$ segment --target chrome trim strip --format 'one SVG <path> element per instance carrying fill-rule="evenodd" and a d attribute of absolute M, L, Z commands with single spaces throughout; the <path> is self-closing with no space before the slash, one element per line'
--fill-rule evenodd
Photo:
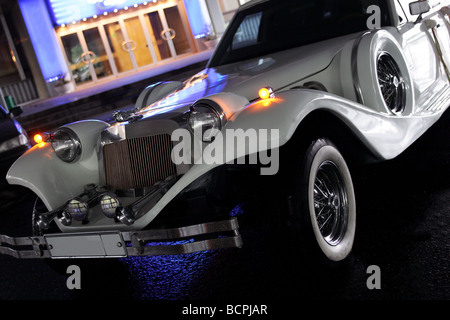
<path fill-rule="evenodd" d="M 161 255 L 176 255 L 192 253 L 216 249 L 235 247 L 237 248 L 242 247 L 242 239 L 240 235 L 232 237 L 214 239 L 182 244 L 167 246 L 148 246 L 144 247 L 142 253 L 136 253 L 133 248 L 127 248 L 129 257 L 130 256 Z"/>
<path fill-rule="evenodd" d="M 116 214 L 118 218 L 122 223 L 129 224 L 133 224 L 135 220 L 139 218 L 151 209 L 173 185 L 176 181 L 176 175 L 172 175 L 167 177 L 164 181 L 159 181 L 152 186 L 152 190 L 141 197 L 131 204 L 126 207 L 119 206 L 116 210 Z M 128 212 L 132 220 L 127 223 L 126 221 L 122 221 L 121 217 L 125 215 L 126 216 L 125 212 Z"/>
<path fill-rule="evenodd" d="M 178 228 L 162 229 L 149 230 L 145 230 L 137 232 L 122 232 L 124 241 L 132 241 L 133 237 L 138 236 L 140 241 L 152 241 L 171 240 L 196 236 L 204 234 L 219 233 L 229 231 L 236 231 L 239 227 L 238 222 L 236 218 L 230 218 L 232 219 L 215 222 L 211 222 Z"/>
<path fill-rule="evenodd" d="M 360 83 L 360 80 L 358 75 L 357 58 L 358 49 L 363 37 L 371 32 L 367 32 L 363 34 L 354 42 L 351 55 L 351 68 L 353 79 L 353 84 L 355 91 L 357 102 L 361 104 L 364 104 L 364 100 Z"/>
<path fill-rule="evenodd" d="M 0 254 L 9 255 L 18 259 L 37 258 L 50 258 L 50 253 L 46 250 L 44 250 L 46 243 L 45 238 L 41 236 L 37 237 L 10 237 L 6 235 L 0 235 Z M 34 250 L 16 250 L 12 247 L 17 246 L 21 247 L 25 246 L 32 247 Z M 4 244 L 10 245 L 5 247 Z"/>
<path fill-rule="evenodd" d="M 73 258 L 114 258 L 130 256 L 161 255 L 176 255 L 223 248 L 241 248 L 243 243 L 239 230 L 238 219 L 234 217 L 227 220 L 206 223 L 176 228 L 147 230 L 123 232 L 115 231 L 57 234 L 52 234 L 36 237 L 10 237 L 6 235 L 0 235 L 0 254 L 9 255 L 17 259 L 38 258 L 50 258 L 54 259 Z M 57 255 L 52 256 L 52 244 L 57 243 L 61 244 L 69 240 L 79 238 L 83 244 L 86 237 L 99 238 L 104 249 L 105 254 L 92 254 L 92 248 L 68 248 L 67 256 L 64 256 L 65 249 L 58 248 Z M 173 244 L 161 243 L 152 246 L 151 242 L 171 242 L 180 240 L 190 242 Z M 209 239 L 198 240 L 192 239 L 197 236 L 208 236 Z M 27 246 L 32 248 L 15 248 L 13 247 L 25 247 Z M 114 254 L 120 251 L 124 254 Z M 114 245 L 120 249 L 114 249 Z M 72 252 L 78 252 L 75 256 Z"/>

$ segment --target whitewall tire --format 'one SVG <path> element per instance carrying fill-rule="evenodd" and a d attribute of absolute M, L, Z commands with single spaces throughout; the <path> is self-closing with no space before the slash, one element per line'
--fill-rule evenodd
<path fill-rule="evenodd" d="M 348 167 L 343 157 L 335 146 L 328 139 L 316 139 L 309 147 L 306 152 L 302 166 L 301 175 L 296 178 L 300 180 L 297 185 L 294 196 L 298 198 L 300 206 L 297 214 L 303 215 L 304 227 L 301 231 L 305 233 L 307 245 L 314 246 L 331 261 L 343 261 L 350 253 L 353 247 L 356 225 L 356 202 L 351 175 Z"/>

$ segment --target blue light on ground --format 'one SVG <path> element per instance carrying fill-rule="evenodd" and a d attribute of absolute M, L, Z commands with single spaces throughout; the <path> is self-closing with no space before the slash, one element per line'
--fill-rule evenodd
<path fill-rule="evenodd" d="M 126 265 L 129 273 L 129 285 L 132 289 L 134 299 L 145 300 L 172 300 L 185 299 L 189 298 L 187 289 L 195 282 L 201 282 L 203 271 L 210 266 L 218 252 L 214 251 L 205 251 L 181 255 L 132 257 L 121 259 L 121 262 Z"/>
<path fill-rule="evenodd" d="M 234 249 L 216 249 L 211 250 L 179 255 L 128 257 L 119 260 L 127 266 L 129 283 L 134 299 L 145 300 L 169 300 L 192 299 L 193 297 L 189 294 L 192 287 L 205 282 L 204 276 L 220 279 L 223 275 L 218 268 L 213 266 L 222 261 L 226 261 L 230 254 L 234 254 Z M 155 246 L 160 245 L 174 245 L 194 242 L 193 238 L 184 240 L 165 242 L 151 242 L 145 245 Z M 239 204 L 230 212 L 230 216 L 238 216 L 244 213 L 244 204 Z M 204 288 L 205 292 L 211 290 L 211 288 Z M 202 290 L 197 287 L 195 290 Z"/>

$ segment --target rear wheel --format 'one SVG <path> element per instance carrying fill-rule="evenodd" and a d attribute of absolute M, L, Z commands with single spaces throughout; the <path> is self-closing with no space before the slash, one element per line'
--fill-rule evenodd
<path fill-rule="evenodd" d="M 332 261 L 341 261 L 349 255 L 353 246 L 356 222 L 356 206 L 352 180 L 350 172 L 344 159 L 336 147 L 328 139 L 318 139 L 313 141 L 308 148 L 295 178 L 294 189 L 294 213 L 300 222 L 299 227 L 304 226 L 297 231 L 303 235 L 307 245 L 311 245 Z"/>

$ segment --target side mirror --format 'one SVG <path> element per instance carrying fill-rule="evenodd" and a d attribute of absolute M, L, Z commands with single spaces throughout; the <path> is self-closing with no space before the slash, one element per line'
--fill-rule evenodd
<path fill-rule="evenodd" d="M 12 114 L 15 118 L 16 117 L 23 113 L 23 109 L 19 106 L 18 107 L 14 107 L 9 110 L 11 115 Z"/>
<path fill-rule="evenodd" d="M 411 15 L 420 15 L 422 14 L 430 11 L 430 6 L 428 1 L 427 0 L 425 1 L 416 1 L 409 4 L 409 7 Z"/>

